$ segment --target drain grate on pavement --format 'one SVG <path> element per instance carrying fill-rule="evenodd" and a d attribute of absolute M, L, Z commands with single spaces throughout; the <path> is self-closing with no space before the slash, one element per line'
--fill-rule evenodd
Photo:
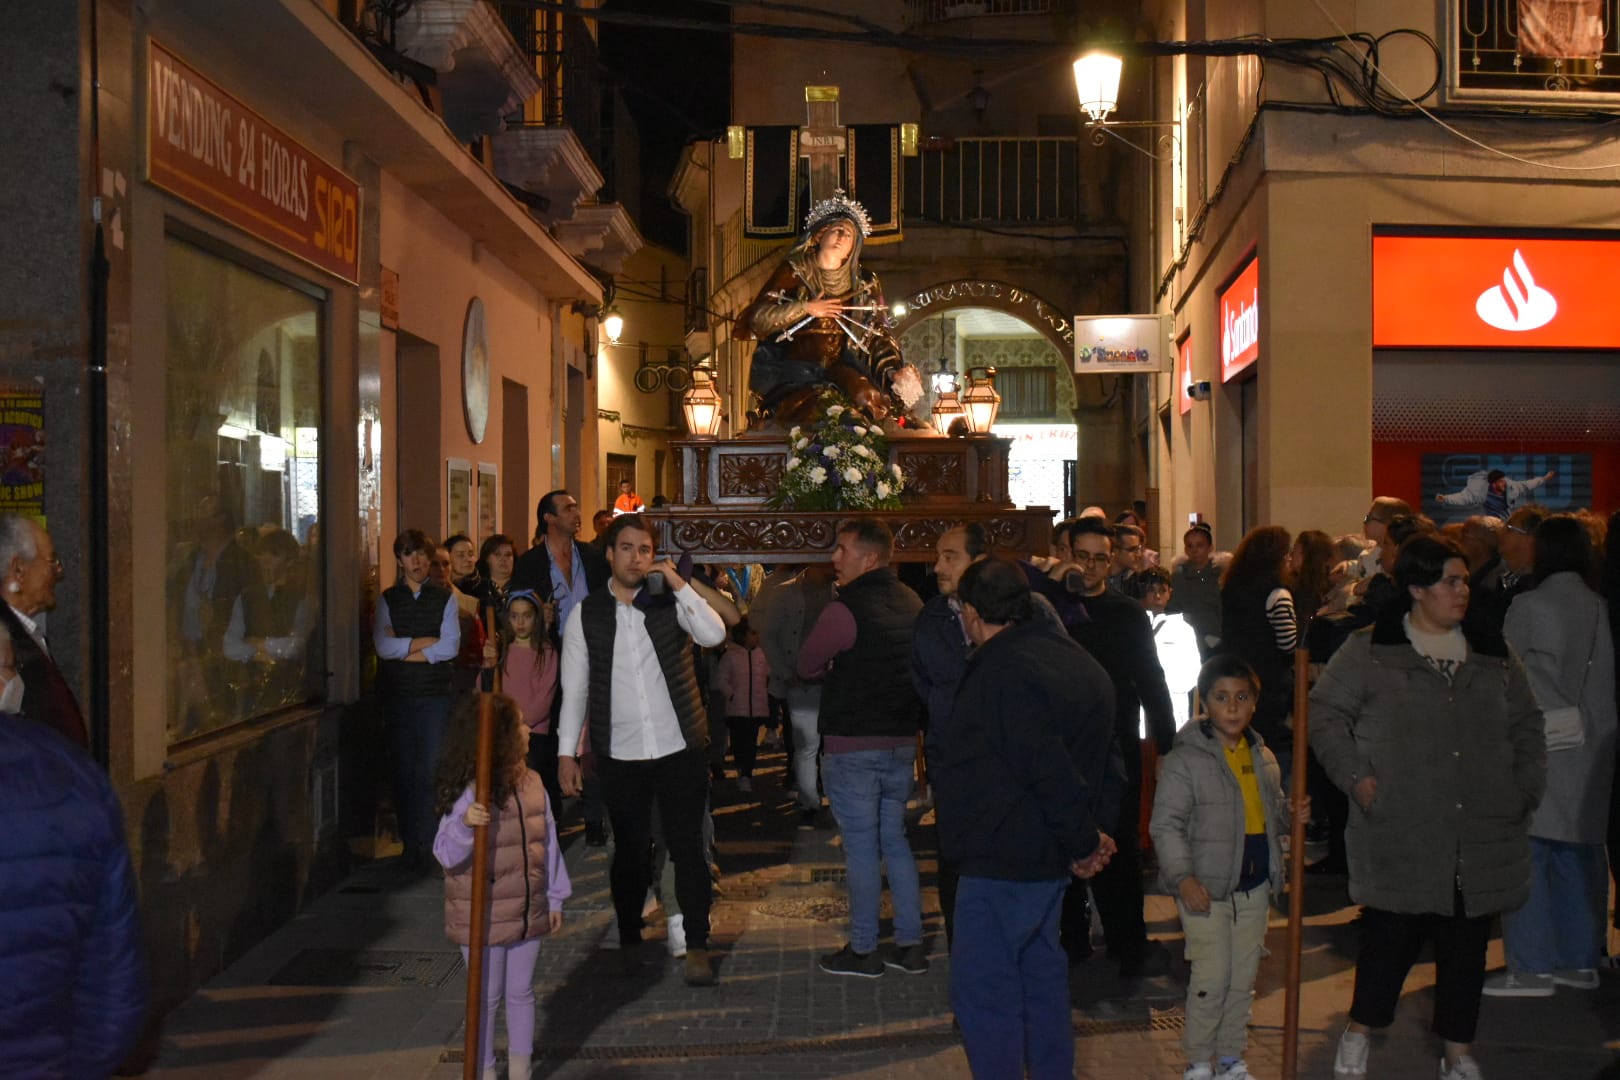
<path fill-rule="evenodd" d="M 769 901 L 756 905 L 754 909 L 759 914 L 781 918 L 798 919 L 826 922 L 841 920 L 849 915 L 848 901 L 842 897 L 806 897 Z"/>
<path fill-rule="evenodd" d="M 809 880 L 811 884 L 835 883 L 842 884 L 847 882 L 847 868 L 842 866 L 834 867 L 812 867 L 809 872 Z"/>
<path fill-rule="evenodd" d="M 336 987 L 408 987 L 439 988 L 464 969 L 460 953 L 395 950 L 360 950 L 311 948 L 301 950 L 267 980 L 267 985 Z"/>
<path fill-rule="evenodd" d="M 950 1031 L 915 1031 L 907 1032 L 778 1040 L 755 1040 L 730 1042 L 611 1045 L 536 1045 L 535 1057 L 555 1061 L 628 1061 L 734 1057 L 764 1057 L 824 1053 L 846 1053 L 885 1050 L 919 1050 L 950 1047 L 960 1043 L 960 1036 Z M 1077 1036 L 1089 1036 L 1181 1030 L 1185 1017 L 1178 1015 L 1164 1015 L 1147 1018 L 1077 1022 L 1074 1026 Z M 462 1048 L 447 1048 L 440 1060 L 444 1063 L 463 1063 L 464 1055 Z"/>

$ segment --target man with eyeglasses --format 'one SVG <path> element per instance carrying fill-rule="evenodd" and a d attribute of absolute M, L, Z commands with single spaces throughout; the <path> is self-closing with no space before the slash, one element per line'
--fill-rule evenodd
<path fill-rule="evenodd" d="M 1471 581 L 1470 611 L 1500 630 L 1504 627 L 1507 612 L 1514 598 L 1534 587 L 1533 569 L 1535 558 L 1534 532 L 1548 514 L 1541 506 L 1520 506 L 1508 517 L 1497 538 L 1500 572 L 1492 576 L 1483 576 Z"/>
<path fill-rule="evenodd" d="M 1357 564 L 1360 581 L 1355 590 L 1357 595 L 1365 594 L 1366 582 L 1382 572 L 1382 550 L 1388 525 L 1397 516 L 1412 516 L 1412 510 L 1408 503 L 1398 498 L 1387 496 L 1375 497 L 1363 521 L 1363 533 L 1368 544 Z"/>
<path fill-rule="evenodd" d="M 1118 848 L 1112 862 L 1089 883 L 1102 919 L 1108 951 L 1126 977 L 1157 975 L 1168 970 L 1168 953 L 1163 945 L 1146 938 L 1139 846 L 1142 763 L 1140 724 L 1143 715 L 1161 756 L 1168 754 L 1176 732 L 1174 714 L 1148 616 L 1139 603 L 1107 585 L 1113 558 L 1113 532 L 1105 520 L 1081 518 L 1070 531 L 1072 566 L 1055 568 L 1054 577 L 1077 569 L 1078 599 L 1088 619 L 1070 626 L 1070 634 L 1098 660 L 1113 682 L 1115 693 L 1115 731 L 1126 767 L 1127 785 L 1112 835 Z M 1089 914 L 1085 906 L 1085 883 L 1075 882 L 1065 897 L 1062 939 L 1072 959 L 1082 959 L 1089 950 Z"/>
<path fill-rule="evenodd" d="M 1145 533 L 1138 526 L 1127 524 L 1118 524 L 1113 527 L 1113 555 L 1108 583 L 1109 587 L 1134 600 L 1141 600 L 1142 590 L 1137 576 L 1142 568 L 1145 551 Z"/>
<path fill-rule="evenodd" d="M 23 684 L 20 714 L 49 725 L 80 746 L 89 748 L 88 730 L 76 697 L 48 651 L 43 628 L 43 615 L 55 605 L 55 589 L 64 572 L 49 533 L 33 519 L 13 513 L 0 513 L 0 575 L 4 581 L 4 601 L 0 606 L 0 626 L 10 633 L 11 666 Z"/>

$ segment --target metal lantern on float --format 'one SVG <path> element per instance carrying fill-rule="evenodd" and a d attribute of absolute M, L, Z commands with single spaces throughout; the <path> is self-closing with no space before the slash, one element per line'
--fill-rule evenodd
<path fill-rule="evenodd" d="M 967 389 L 961 394 L 961 403 L 970 432 L 977 435 L 986 435 L 990 434 L 998 413 L 1001 399 L 994 386 L 995 367 L 972 369 L 969 373 Z"/>
<path fill-rule="evenodd" d="M 963 406 L 958 392 L 956 373 L 942 370 L 931 377 L 935 400 L 932 410 L 932 417 L 935 429 L 942 433 L 948 434 L 952 423 L 964 414 Z"/>
<path fill-rule="evenodd" d="M 722 421 L 722 401 L 714 386 L 713 370 L 700 366 L 692 370 L 692 383 L 684 392 L 682 398 L 682 409 L 689 432 L 695 436 L 712 438 L 719 435 Z"/>

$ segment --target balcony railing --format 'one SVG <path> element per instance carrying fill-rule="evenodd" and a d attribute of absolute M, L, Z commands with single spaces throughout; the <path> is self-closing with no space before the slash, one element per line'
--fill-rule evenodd
<path fill-rule="evenodd" d="M 1611 107 L 1620 100 L 1620 0 L 1451 0 L 1448 29 L 1452 93 L 1460 99 L 1495 100 L 1573 107 Z"/>
<path fill-rule="evenodd" d="M 964 222 L 1050 224 L 1072 223 L 1077 219 L 1078 145 L 1074 137 L 1040 137 L 1032 138 L 962 138 L 938 149 L 924 149 L 906 173 L 904 209 L 907 219 L 943 223 Z"/>
<path fill-rule="evenodd" d="M 524 5 L 500 4 L 500 13 L 515 41 L 533 58 L 542 80 L 542 88 L 524 122 L 546 126 L 569 126 L 594 161 L 604 161 L 601 116 L 602 89 L 596 42 L 580 17 L 536 10 Z"/>
<path fill-rule="evenodd" d="M 1011 15 L 1050 14 L 1054 8 L 1054 0 L 910 0 L 910 14 L 912 24 L 962 18 Z"/>

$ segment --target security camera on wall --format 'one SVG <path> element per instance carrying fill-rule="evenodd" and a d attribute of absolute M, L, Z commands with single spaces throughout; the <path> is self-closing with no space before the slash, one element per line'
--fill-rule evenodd
<path fill-rule="evenodd" d="M 1190 384 L 1188 388 L 1188 396 L 1196 401 L 1209 401 L 1212 396 L 1212 384 L 1208 381 L 1198 381 Z"/>

